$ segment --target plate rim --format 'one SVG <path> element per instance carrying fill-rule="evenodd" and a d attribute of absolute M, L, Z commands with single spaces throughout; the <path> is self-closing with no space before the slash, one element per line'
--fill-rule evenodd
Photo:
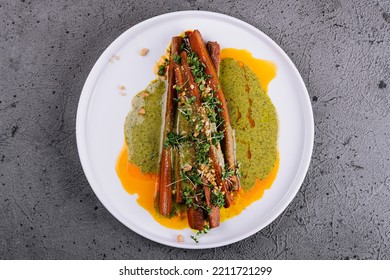
<path fill-rule="evenodd" d="M 148 239 L 158 243 L 173 247 L 187 249 L 204 249 L 215 248 L 235 243 L 253 235 L 263 229 L 271 223 L 284 212 L 297 194 L 306 176 L 311 161 L 314 142 L 314 122 L 313 111 L 307 89 L 300 73 L 290 58 L 277 43 L 273 41 L 270 37 L 254 26 L 240 19 L 225 14 L 214 12 L 199 10 L 186 10 L 162 14 L 142 21 L 130 27 L 120 35 L 114 39 L 98 58 L 92 67 L 88 75 L 81 92 L 78 104 L 76 119 L 76 140 L 78 152 L 83 171 L 91 188 L 99 200 L 110 213 L 127 228 Z M 192 245 L 183 243 L 171 242 L 155 238 L 147 233 L 134 228 L 130 228 L 117 211 L 107 202 L 102 194 L 97 189 L 93 187 L 97 183 L 94 177 L 92 169 L 89 163 L 86 143 L 85 124 L 88 103 L 93 91 L 94 86 L 101 73 L 101 67 L 99 67 L 106 59 L 112 48 L 131 30 L 150 24 L 156 21 L 179 15 L 202 15 L 208 17 L 217 18 L 237 24 L 242 25 L 258 35 L 273 47 L 284 59 L 289 65 L 298 79 L 299 85 L 303 90 L 301 94 L 305 96 L 303 106 L 309 110 L 303 110 L 305 135 L 301 161 L 296 176 L 290 185 L 298 186 L 286 193 L 275 207 L 272 215 L 267 219 L 252 230 L 240 235 L 235 238 L 231 238 L 227 241 L 221 241 L 215 244 L 196 244 Z"/>

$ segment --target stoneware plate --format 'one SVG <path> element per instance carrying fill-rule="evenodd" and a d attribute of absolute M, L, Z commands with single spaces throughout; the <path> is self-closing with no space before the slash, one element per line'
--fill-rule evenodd
<path fill-rule="evenodd" d="M 201 11 L 187 11 L 166 14 L 149 19 L 130 28 L 115 40 L 103 53 L 93 67 L 84 85 L 78 106 L 76 126 L 78 151 L 85 174 L 94 192 L 106 208 L 120 221 L 129 228 L 139 234 L 154 241 L 171 246 L 196 249 L 218 247 L 236 242 L 256 233 L 274 220 L 287 207 L 301 186 L 310 162 L 314 135 L 314 128 L 311 104 L 307 91 L 300 75 L 291 61 L 279 46 L 263 33 L 254 27 L 238 19 L 221 14 Z M 186 30 L 199 29 L 205 40 L 219 41 L 221 48 L 247 49 L 255 57 L 272 61 L 277 65 L 277 76 L 269 85 L 269 95 L 275 106 L 278 114 L 280 125 L 279 139 L 280 163 L 279 171 L 271 189 L 267 190 L 262 198 L 246 209 L 239 215 L 227 221 L 201 238 L 198 245 L 189 237 L 194 233 L 190 229 L 182 230 L 173 230 L 163 227 L 154 220 L 149 213 L 137 204 L 135 195 L 129 195 L 122 186 L 117 176 L 115 168 L 117 158 L 124 142 L 124 124 L 125 118 L 131 107 L 131 101 L 135 94 L 143 90 L 154 77 L 153 68 L 156 62 L 164 52 L 172 37 Z M 143 57 L 138 54 L 143 47 L 150 50 L 147 56 Z M 176 241 L 177 234 L 182 234 L 185 239 L 181 244 Z M 120 86 L 124 86 L 126 95 L 121 94 Z"/>

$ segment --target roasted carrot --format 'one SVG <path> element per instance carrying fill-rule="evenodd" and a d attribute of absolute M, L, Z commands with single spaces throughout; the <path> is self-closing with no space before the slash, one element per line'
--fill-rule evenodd
<path fill-rule="evenodd" d="M 187 209 L 188 224 L 189 224 L 190 228 L 197 230 L 201 230 L 204 229 L 205 222 L 204 217 L 203 210 L 200 208 L 194 209 L 194 207 L 191 207 Z"/>
<path fill-rule="evenodd" d="M 213 42 L 209 41 L 207 44 L 207 49 L 209 53 L 211 59 L 213 63 L 217 74 L 219 73 L 220 55 L 220 46 L 217 42 Z"/>
<path fill-rule="evenodd" d="M 213 228 L 218 227 L 220 224 L 220 208 L 212 205 L 212 202 L 211 195 L 212 197 L 211 190 L 207 185 L 207 181 L 205 178 L 206 182 L 204 183 L 205 189 L 204 187 L 204 192 L 206 204 L 211 210 L 210 211 L 208 214 L 209 222 L 210 227 Z"/>
<path fill-rule="evenodd" d="M 182 66 L 184 71 L 183 71 L 186 82 L 186 87 L 190 96 L 194 96 L 196 99 L 196 103 L 199 107 L 201 102 L 200 95 L 200 91 L 194 80 L 194 78 L 189 67 L 187 60 L 187 54 L 184 50 L 181 53 L 181 58 Z"/>
<path fill-rule="evenodd" d="M 203 211 L 203 209 L 201 208 L 194 209 L 194 207 L 189 207 L 187 210 L 187 214 L 188 222 L 189 226 L 193 229 L 200 230 L 204 228 L 205 222 Z M 188 95 L 187 97 L 189 97 L 189 91 L 187 88 L 188 82 L 188 74 L 184 71 L 184 67 L 181 65 L 175 62 L 174 67 L 174 73 L 176 84 L 176 86 L 180 88 L 183 92 L 183 93 Z M 194 186 L 195 190 L 196 190 L 201 186 Z"/>
<path fill-rule="evenodd" d="M 216 180 L 218 186 L 221 186 L 223 193 L 224 191 L 225 201 L 225 208 L 229 208 L 231 204 L 232 200 L 231 193 L 228 188 L 226 181 L 222 180 L 222 169 L 219 163 L 215 146 L 211 146 L 210 151 L 210 157 L 211 159 L 213 164 L 213 168 L 215 172 L 215 176 Z"/>
<path fill-rule="evenodd" d="M 219 72 L 220 58 L 220 45 L 216 42 L 211 42 L 209 41 L 206 46 L 217 73 Z M 227 183 L 219 179 L 216 183 L 221 184 L 223 192 L 225 193 L 225 208 L 231 207 L 230 206 L 232 199 Z M 217 154 L 217 146 L 216 148 L 212 150 L 212 152 L 210 156 L 214 162 L 218 159 Z M 222 177 L 218 175 L 222 175 L 222 170 L 220 166 L 215 165 L 214 168 L 215 169 L 217 174 L 218 174 L 217 179 Z"/>
<path fill-rule="evenodd" d="M 162 215 L 170 215 L 172 208 L 172 147 L 166 147 L 165 148 L 163 144 L 161 155 L 159 177 L 158 175 L 159 204 L 159 213 Z M 169 132 L 173 131 L 174 116 L 176 109 L 176 104 L 173 99 L 177 95 L 173 86 L 175 82 L 174 75 L 174 62 L 172 58 L 176 53 L 177 56 L 182 41 L 181 37 L 173 37 L 171 45 L 170 54 L 171 57 L 168 68 L 168 82 L 166 103 L 165 120 L 163 135 L 164 142 Z"/>
<path fill-rule="evenodd" d="M 181 54 L 181 59 L 182 69 L 187 82 L 186 83 L 186 88 L 188 93 L 190 97 L 196 97 L 195 107 L 205 123 L 210 123 L 207 116 L 204 111 L 198 109 L 202 106 L 201 105 L 200 90 L 197 84 L 195 83 L 193 75 L 187 61 L 187 54 L 184 50 Z M 219 226 L 220 222 L 220 214 L 219 207 L 214 207 L 211 202 L 211 196 L 210 189 L 208 186 L 208 182 L 206 178 L 203 178 L 203 190 L 206 197 L 206 202 L 207 206 L 211 208 L 211 212 L 208 213 L 209 222 L 211 227 L 215 227 Z M 215 155 L 213 162 L 214 165 L 218 165 L 219 169 L 221 169 L 219 162 Z M 217 183 L 218 181 L 222 182 L 222 180 L 217 179 Z M 206 125 L 203 129 L 207 130 Z M 230 201 L 226 204 L 230 205 Z M 212 151 L 210 148 L 210 154 Z M 206 131 L 203 132 L 206 134 Z M 222 175 L 220 171 L 221 177 Z"/>
<path fill-rule="evenodd" d="M 190 46 L 193 52 L 197 53 L 196 54 L 205 66 L 205 73 L 212 77 L 208 80 L 208 83 L 212 89 L 216 92 L 215 96 L 217 97 L 220 102 L 219 107 L 221 112 L 218 112 L 224 121 L 223 126 L 224 139 L 223 137 L 221 144 L 224 154 L 225 162 L 230 170 L 236 170 L 236 163 L 234 149 L 234 142 L 228 109 L 226 101 L 220 83 L 216 69 L 212 60 L 202 37 L 198 30 L 194 30 L 193 32 L 189 33 L 188 38 Z M 239 189 L 239 181 L 236 173 L 232 178 L 232 184 L 233 189 Z"/>
<path fill-rule="evenodd" d="M 171 213 L 172 205 L 172 198 L 171 183 L 172 179 L 171 174 L 172 169 L 171 154 L 172 148 L 162 149 L 161 163 L 160 166 L 160 172 L 159 176 L 160 180 L 159 189 L 159 211 L 161 215 L 168 215 Z"/>
<path fill-rule="evenodd" d="M 174 184 L 175 190 L 176 195 L 175 200 L 176 203 L 182 203 L 183 199 L 182 194 L 182 189 L 180 171 L 180 159 L 179 152 L 176 148 L 173 152 L 174 164 Z M 172 80 L 170 84 L 173 91 L 173 86 L 175 82 L 174 68 L 177 63 L 173 58 L 175 56 L 179 56 L 181 46 L 183 42 L 183 38 L 180 36 L 176 36 L 172 38 L 171 50 L 170 55 L 171 55 L 170 64 L 171 71 L 174 73 L 170 76 Z M 176 103 L 175 112 L 175 127 L 177 127 L 178 120 L 179 116 L 178 117 L 179 112 L 177 110 L 177 105 Z M 178 93 L 175 89 L 175 98 L 179 98 Z"/>

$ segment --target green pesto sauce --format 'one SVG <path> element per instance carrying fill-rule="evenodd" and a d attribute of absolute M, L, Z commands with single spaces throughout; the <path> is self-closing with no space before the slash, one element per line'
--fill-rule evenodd
<path fill-rule="evenodd" d="M 163 97 L 166 90 L 166 85 L 165 81 L 155 80 L 148 85 L 146 89 L 137 94 L 132 101 L 132 109 L 127 115 L 125 123 L 125 139 L 128 149 L 128 157 L 130 162 L 138 166 L 143 173 L 158 173 L 159 167 L 159 158 L 160 140 L 162 117 Z M 145 109 L 145 115 L 139 114 L 141 108 Z M 145 97 L 145 91 L 149 95 Z"/>
<path fill-rule="evenodd" d="M 242 164 L 240 170 L 242 174 L 241 184 L 247 191 L 254 186 L 256 178 L 263 179 L 270 173 L 275 164 L 277 157 L 277 149 L 278 121 L 276 111 L 270 99 L 267 94 L 262 88 L 258 79 L 254 73 L 246 66 L 241 67 L 235 59 L 229 58 L 221 60 L 220 71 L 220 79 L 223 91 L 228 104 L 230 118 L 232 127 L 235 132 L 236 148 L 236 160 Z"/>

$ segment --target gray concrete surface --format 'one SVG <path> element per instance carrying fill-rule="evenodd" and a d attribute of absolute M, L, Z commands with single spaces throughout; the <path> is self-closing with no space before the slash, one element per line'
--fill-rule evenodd
<path fill-rule="evenodd" d="M 248 259 L 390 259 L 390 167 L 390 114 L 390 1 L 274 1 L 151 1 L 92 1 L 84 0 L 62 1 L 0 0 L 0 259 L 9 259 Z M 241 242 L 217 249 L 192 251 L 172 248 L 152 242 L 136 234 L 121 224 L 102 206 L 87 182 L 79 161 L 75 139 L 75 121 L 77 104 L 83 84 L 92 66 L 102 52 L 114 39 L 131 26 L 153 16 L 172 11 L 191 9 L 209 10 L 230 15 L 246 21 L 266 33 L 286 51 L 302 74 L 312 100 L 316 131 L 312 163 L 301 190 L 283 214 L 265 229 Z"/>

